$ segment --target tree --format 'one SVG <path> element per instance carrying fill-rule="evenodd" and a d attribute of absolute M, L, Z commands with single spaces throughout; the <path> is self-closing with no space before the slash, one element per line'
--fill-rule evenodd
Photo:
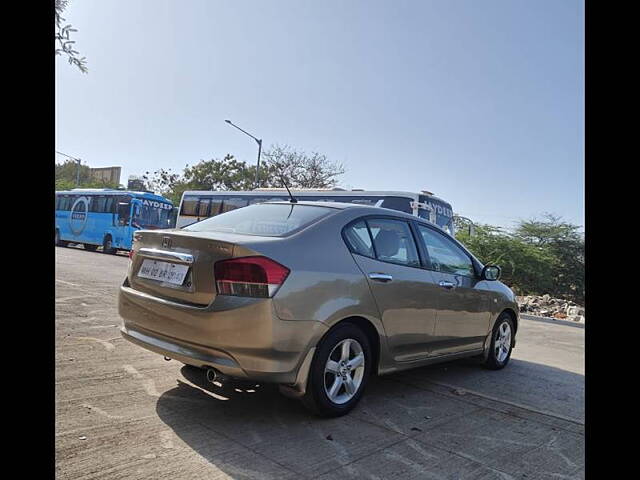
<path fill-rule="evenodd" d="M 78 162 L 68 159 L 61 163 L 55 164 L 55 186 L 56 190 L 69 190 L 75 188 L 120 188 L 120 185 L 114 183 L 106 182 L 94 179 L 91 175 L 91 170 L 89 166 L 85 165 L 78 166 Z M 78 177 L 78 168 L 81 170 Z M 77 178 L 79 178 L 79 182 L 77 185 Z"/>
<path fill-rule="evenodd" d="M 585 274 L 584 237 L 580 230 L 580 226 L 571 224 L 564 221 L 558 216 L 547 213 L 543 215 L 543 220 L 530 220 L 521 222 L 514 231 L 515 236 L 525 243 L 544 249 L 553 259 L 550 270 L 550 275 L 554 284 L 554 292 L 558 295 L 580 301 L 584 300 Z"/>
<path fill-rule="evenodd" d="M 55 0 L 55 19 L 56 27 L 55 40 L 57 43 L 59 48 L 55 48 L 55 55 L 66 55 L 70 64 L 77 66 L 82 73 L 88 73 L 88 69 L 86 65 L 86 58 L 84 57 L 78 58 L 79 52 L 73 49 L 74 41 L 70 40 L 70 32 L 78 32 L 69 25 L 63 25 L 66 19 L 62 17 L 62 14 L 67 7 L 70 0 Z"/>
<path fill-rule="evenodd" d="M 345 173 L 344 165 L 329 161 L 326 156 L 317 152 L 306 153 L 286 145 L 282 146 L 274 145 L 264 153 L 265 162 L 268 166 L 266 182 L 281 186 L 280 174 L 287 182 L 289 187 L 296 188 L 330 188 L 336 186 L 339 176 Z"/>
<path fill-rule="evenodd" d="M 462 229 L 455 235 L 481 262 L 501 265 L 503 274 L 502 278 L 518 295 L 535 294 L 539 295 L 547 293 L 555 297 L 566 298 L 580 303 L 584 303 L 584 240 L 579 231 L 579 227 L 562 221 L 559 217 L 545 214 L 542 220 L 536 219 L 521 221 L 512 233 L 506 232 L 498 227 L 476 224 L 475 236 L 469 236 L 468 230 Z"/>
<path fill-rule="evenodd" d="M 168 169 L 160 169 L 152 173 L 146 172 L 143 178 L 149 189 L 166 197 L 178 204 L 183 192 L 187 190 L 222 190 L 241 191 L 252 190 L 255 182 L 256 166 L 237 159 L 228 153 L 223 159 L 202 160 L 193 166 L 186 165 L 182 174 L 175 173 Z M 259 168 L 259 183 L 261 187 L 283 187 L 282 178 L 290 188 L 326 188 L 334 186 L 337 182 L 337 177 L 345 172 L 342 165 L 328 161 L 326 157 L 316 152 L 310 154 L 287 147 L 272 146 L 265 154 L 265 161 Z"/>

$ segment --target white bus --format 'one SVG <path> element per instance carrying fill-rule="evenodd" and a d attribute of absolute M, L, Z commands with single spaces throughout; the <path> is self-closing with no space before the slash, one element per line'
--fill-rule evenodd
<path fill-rule="evenodd" d="M 449 203 L 435 196 L 431 192 L 423 191 L 419 193 L 396 191 L 378 191 L 327 189 L 291 189 L 292 194 L 299 200 L 312 201 L 327 201 L 353 203 L 382 207 L 405 212 L 426 219 L 439 226 L 444 230 L 454 235 L 453 209 Z M 181 200 L 176 223 L 176 228 L 181 228 L 191 224 L 222 213 L 256 203 L 290 199 L 285 188 L 266 188 L 249 191 L 185 191 Z"/>

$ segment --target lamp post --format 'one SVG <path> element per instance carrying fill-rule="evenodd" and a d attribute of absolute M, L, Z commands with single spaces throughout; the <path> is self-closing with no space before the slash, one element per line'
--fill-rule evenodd
<path fill-rule="evenodd" d="M 261 154 L 262 140 L 257 138 L 236 125 L 227 119 L 225 122 L 239 130 L 253 139 L 257 142 L 258 146 L 258 152 L 255 181 L 254 184 L 254 188 L 257 188 L 259 185 L 259 176 L 260 160 Z"/>
<path fill-rule="evenodd" d="M 77 165 L 76 183 L 76 187 L 80 186 L 79 185 L 80 169 L 81 163 L 81 159 L 73 157 L 69 155 L 59 151 L 56 151 L 56 153 L 60 154 L 69 158 L 77 162 L 78 166 Z"/>

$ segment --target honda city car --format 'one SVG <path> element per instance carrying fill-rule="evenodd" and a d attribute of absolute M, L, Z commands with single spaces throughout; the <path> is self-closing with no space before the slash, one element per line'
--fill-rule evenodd
<path fill-rule="evenodd" d="M 338 416 L 349 412 L 360 400 L 371 375 L 381 375 L 442 361 L 477 356 L 488 369 L 500 369 L 507 365 L 515 342 L 519 319 L 514 293 L 499 281 L 500 267 L 481 264 L 463 245 L 430 221 L 398 211 L 347 203 L 290 201 L 251 204 L 176 230 L 141 230 L 136 232 L 127 276 L 119 291 L 119 314 L 123 318 L 122 337 L 155 353 L 201 369 L 210 381 L 225 377 L 278 384 L 282 393 L 302 400 L 305 405 L 320 416 Z"/>

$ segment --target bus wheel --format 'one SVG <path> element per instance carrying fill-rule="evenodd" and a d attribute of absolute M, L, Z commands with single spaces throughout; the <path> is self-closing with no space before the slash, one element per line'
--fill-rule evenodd
<path fill-rule="evenodd" d="M 60 238 L 60 234 L 59 230 L 56 230 L 55 233 L 55 245 L 58 246 L 66 247 L 68 244 L 66 241 L 62 241 Z"/>
<path fill-rule="evenodd" d="M 98 247 L 98 245 L 90 244 L 82 244 L 84 245 L 84 249 L 90 251 L 96 251 L 96 250 Z"/>
<path fill-rule="evenodd" d="M 110 235 L 106 235 L 103 241 L 103 253 L 108 254 L 114 254 L 116 253 L 116 249 L 112 247 L 112 239 Z"/>

